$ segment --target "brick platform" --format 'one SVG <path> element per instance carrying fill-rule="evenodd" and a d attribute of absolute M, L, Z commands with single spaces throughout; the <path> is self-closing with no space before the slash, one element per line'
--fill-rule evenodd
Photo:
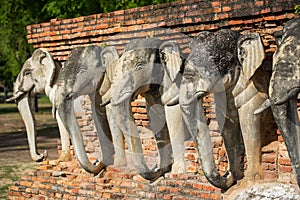
<path fill-rule="evenodd" d="M 44 161 L 37 169 L 30 172 L 26 175 L 22 176 L 20 182 L 15 185 L 10 187 L 8 194 L 10 199 L 93 199 L 109 198 L 114 199 L 193 199 L 197 198 L 204 199 L 221 199 L 221 190 L 211 186 L 203 176 L 190 173 L 190 174 L 177 175 L 167 174 L 162 178 L 153 183 L 147 181 L 135 173 L 133 169 L 124 168 L 120 169 L 112 167 L 108 167 L 104 174 L 95 177 L 83 171 L 76 161 L 70 162 Z"/>

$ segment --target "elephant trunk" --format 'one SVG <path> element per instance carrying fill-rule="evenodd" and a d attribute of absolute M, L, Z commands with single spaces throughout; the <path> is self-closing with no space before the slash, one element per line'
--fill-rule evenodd
<path fill-rule="evenodd" d="M 272 109 L 275 120 L 282 135 L 287 148 L 292 165 L 296 178 L 297 182 L 300 188 L 300 126 L 299 119 L 297 111 L 297 95 L 294 95 L 294 97 L 288 101 L 287 100 L 284 104 L 278 105 L 272 105 L 271 108 Z"/>
<path fill-rule="evenodd" d="M 105 166 L 102 162 L 101 162 L 93 164 L 89 160 L 85 150 L 83 139 L 81 133 L 81 131 L 75 116 L 73 104 L 73 98 L 68 98 L 70 99 L 65 99 L 61 104 L 57 106 L 57 110 L 66 129 L 69 132 L 76 156 L 80 164 L 86 171 L 90 173 L 97 174 L 106 167 Z"/>
<path fill-rule="evenodd" d="M 286 94 L 288 95 L 286 95 L 282 98 L 277 101 L 274 102 L 275 105 L 279 105 L 283 104 L 288 101 L 295 96 L 298 96 L 296 95 L 300 92 L 300 88 L 298 87 L 292 89 Z"/>
<path fill-rule="evenodd" d="M 17 106 L 25 125 L 26 129 L 29 146 L 31 158 L 36 162 L 44 161 L 47 157 L 47 153 L 46 149 L 43 154 L 39 154 L 37 151 L 36 139 L 37 135 L 36 127 L 35 122 L 35 117 L 34 115 L 30 97 L 29 94 L 26 94 L 17 100 Z"/>
<path fill-rule="evenodd" d="M 132 115 L 131 106 L 131 98 L 127 98 L 127 99 L 123 101 L 116 104 L 112 102 L 113 109 L 115 113 L 115 115 L 117 119 L 118 126 L 123 133 L 126 141 L 132 154 L 132 159 L 134 162 L 134 166 L 137 172 L 144 178 L 151 181 L 155 181 L 157 179 L 163 174 L 162 169 L 156 170 L 150 170 L 145 162 L 142 147 L 138 130 Z"/>
<path fill-rule="evenodd" d="M 22 96 L 26 94 L 25 92 L 17 91 L 11 98 L 7 99 L 6 98 L 6 102 L 11 102 L 16 101 L 22 97 Z"/>
<path fill-rule="evenodd" d="M 111 89 L 108 89 L 105 94 L 101 95 L 101 92 L 100 94 L 102 97 L 102 103 L 100 105 L 101 107 L 105 106 L 109 104 L 111 100 Z"/>
<path fill-rule="evenodd" d="M 221 176 L 216 167 L 213 154 L 213 149 L 210 136 L 210 133 L 205 119 L 204 112 L 202 105 L 202 100 L 198 101 L 195 97 L 194 100 L 191 104 L 187 105 L 180 105 L 183 112 L 183 117 L 188 129 L 191 134 L 196 145 L 202 168 L 203 173 L 210 183 L 215 186 L 226 190 L 234 183 L 234 179 L 231 173 L 229 172 L 226 173 L 225 176 Z M 197 103 L 200 102 L 200 105 Z"/>
<path fill-rule="evenodd" d="M 179 95 L 178 97 L 179 91 L 179 85 L 178 87 L 177 83 L 173 83 L 170 88 L 167 89 L 162 96 L 161 99 L 162 104 L 165 105 L 171 106 L 176 105 L 179 103 Z"/>

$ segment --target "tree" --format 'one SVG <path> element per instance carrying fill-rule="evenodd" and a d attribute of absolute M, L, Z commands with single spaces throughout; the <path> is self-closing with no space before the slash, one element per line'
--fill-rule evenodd
<path fill-rule="evenodd" d="M 148 5 L 158 4 L 171 2 L 175 0 L 109 0 L 111 1 L 103 0 L 49 0 L 45 5 L 42 12 L 46 12 L 50 18 L 71 18 L 80 16 L 84 16 L 99 13 L 105 13 L 115 11 L 115 10 L 126 9 L 143 6 Z"/>
<path fill-rule="evenodd" d="M 27 0 L 1 0 L 0 9 L 0 68 L 0 80 L 4 85 L 10 89 L 12 89 L 12 83 L 15 79 L 19 71 L 26 59 L 30 56 L 33 51 L 33 47 L 27 43 L 26 33 L 26 26 L 32 24 L 48 21 L 53 18 L 71 18 L 99 13 L 104 13 L 116 10 L 137 7 L 147 5 L 169 2 L 174 0 L 110 0 L 111 1 L 103 0 Z"/>
<path fill-rule="evenodd" d="M 300 14 L 300 5 L 296 5 L 295 8 L 295 12 L 296 14 Z"/>
<path fill-rule="evenodd" d="M 0 79 L 3 84 L 10 89 L 12 89 L 12 83 L 19 72 L 20 69 L 25 60 L 29 57 L 33 49 L 27 42 L 26 33 L 26 26 L 30 24 L 39 22 L 37 14 L 40 6 L 39 2 L 34 0 L 2 0 L 0 7 L 0 47 Z"/>

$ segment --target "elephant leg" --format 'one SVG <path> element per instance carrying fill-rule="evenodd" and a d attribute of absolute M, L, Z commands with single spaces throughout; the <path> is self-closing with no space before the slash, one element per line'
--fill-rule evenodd
<path fill-rule="evenodd" d="M 173 158 L 174 162 L 172 166 L 172 173 L 177 174 L 185 173 L 186 172 L 184 160 L 185 147 L 184 144 L 186 130 L 182 115 L 182 112 L 179 105 L 175 105 L 177 106 L 165 106 L 166 120 L 170 136 L 171 146 L 172 146 Z"/>
<path fill-rule="evenodd" d="M 256 105 L 260 105 L 266 100 L 259 95 L 255 95 L 252 99 L 242 106 L 239 110 L 240 123 L 243 137 L 247 160 L 247 168 L 245 172 L 245 178 L 252 180 L 259 180 L 263 178 L 262 163 L 261 159 L 262 137 L 263 132 L 262 119 L 262 114 L 256 115 L 254 114 L 255 110 L 259 107 Z"/>
<path fill-rule="evenodd" d="M 56 113 L 56 117 L 58 124 L 60 135 L 61 139 L 62 151 L 59 158 L 59 161 L 65 162 L 67 161 L 71 161 L 72 159 L 70 151 L 70 137 L 68 132 L 63 124 L 63 123 L 57 111 Z"/>
<path fill-rule="evenodd" d="M 116 120 L 116 118 L 113 112 L 112 108 L 110 104 L 109 103 L 106 107 L 108 120 L 110 129 L 112 134 L 112 138 L 115 152 L 114 163 L 114 165 L 119 167 L 123 167 L 127 166 L 125 149 L 124 142 L 124 137 L 122 133 L 122 132 L 117 125 Z"/>
<path fill-rule="evenodd" d="M 241 142 L 242 142 L 240 126 L 239 121 L 238 112 L 234 105 L 233 98 L 230 98 L 230 96 L 225 96 L 225 93 L 214 93 L 214 99 L 216 106 L 216 115 L 218 123 L 224 142 L 226 150 L 229 163 L 230 170 L 233 175 L 235 180 L 239 180 L 243 177 L 243 173 L 241 168 L 242 156 L 243 151 Z"/>
<path fill-rule="evenodd" d="M 114 150 L 111 135 L 110 130 L 107 119 L 106 112 L 105 108 L 100 107 L 101 102 L 99 101 L 101 100 L 100 96 L 98 92 L 89 95 L 91 102 L 92 115 L 94 120 L 95 126 L 97 133 L 98 139 L 99 139 L 102 156 L 102 160 L 103 164 L 107 166 L 113 164 L 113 160 Z"/>
<path fill-rule="evenodd" d="M 287 148 L 297 182 L 300 188 L 300 126 L 299 119 L 297 111 L 297 95 L 285 103 L 281 105 L 273 105 L 271 106 L 274 117 L 280 131 L 282 135 Z"/>
<path fill-rule="evenodd" d="M 154 135 L 157 145 L 160 157 L 160 168 L 162 171 L 162 173 L 166 173 L 171 171 L 173 162 L 172 157 L 172 148 L 170 143 L 170 139 L 169 132 L 167 126 L 165 122 L 166 117 L 165 112 L 164 106 L 161 104 L 160 100 L 160 96 L 156 95 L 155 91 L 154 94 L 148 94 L 150 93 L 145 94 L 145 96 L 147 104 L 147 112 L 149 117 L 150 123 L 150 127 Z"/>

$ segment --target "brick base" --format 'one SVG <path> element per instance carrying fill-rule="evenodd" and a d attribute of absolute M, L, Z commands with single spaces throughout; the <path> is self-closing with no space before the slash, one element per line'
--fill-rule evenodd
<path fill-rule="evenodd" d="M 108 167 L 104 173 L 95 177 L 85 172 L 78 166 L 76 161 L 70 162 L 44 161 L 41 165 L 21 178 L 21 180 L 9 188 L 9 199 L 70 199 L 109 199 L 107 198 L 116 199 L 196 199 L 221 199 L 221 190 L 210 185 L 204 177 L 200 175 L 190 174 L 177 175 L 167 174 L 155 182 L 151 183 L 140 176 L 130 169 L 120 169 L 112 166 Z"/>

